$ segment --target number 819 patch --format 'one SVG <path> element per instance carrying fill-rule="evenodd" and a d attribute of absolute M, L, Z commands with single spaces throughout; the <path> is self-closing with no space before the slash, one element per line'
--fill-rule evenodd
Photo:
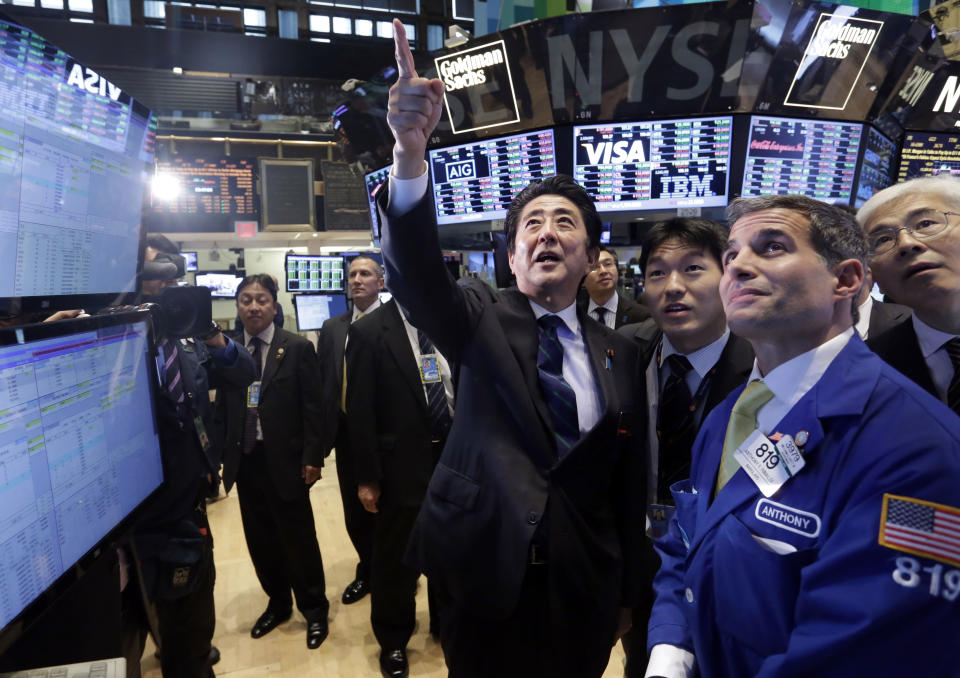
<path fill-rule="evenodd" d="M 893 580 L 898 584 L 907 588 L 916 588 L 929 576 L 928 593 L 935 597 L 941 597 L 951 602 L 956 600 L 960 594 L 960 569 L 946 569 L 940 562 L 927 567 L 921 567 L 921 563 L 917 558 L 902 556 L 896 558 L 896 567 L 892 573 Z"/>

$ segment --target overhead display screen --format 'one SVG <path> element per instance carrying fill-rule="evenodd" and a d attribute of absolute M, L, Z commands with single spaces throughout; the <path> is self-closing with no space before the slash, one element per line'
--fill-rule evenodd
<path fill-rule="evenodd" d="M 863 159 L 861 165 L 853 207 L 858 208 L 877 192 L 891 185 L 893 181 L 893 174 L 895 169 L 896 145 L 872 127 L 868 127 Z"/>
<path fill-rule="evenodd" d="M 831 203 L 841 202 L 850 204 L 862 131 L 862 124 L 757 116 L 753 116 L 751 120 L 741 195 L 747 197 L 775 194 L 799 194 Z"/>
<path fill-rule="evenodd" d="M 573 128 L 574 178 L 595 200 L 598 211 L 626 211 L 691 207 L 721 207 L 727 205 L 732 117 L 720 117 L 579 126 Z"/>
<path fill-rule="evenodd" d="M 174 157 L 170 160 L 158 161 L 153 191 L 151 209 L 155 214 L 206 215 L 235 215 L 239 218 L 257 214 L 254 202 L 255 190 L 255 160 L 225 158 L 211 159 Z"/>
<path fill-rule="evenodd" d="M 0 20 L 0 298 L 103 294 L 135 291 L 139 250 L 140 222 L 148 164 L 153 161 L 157 122 L 148 109 L 92 69 L 81 64 L 28 29 Z"/>
<path fill-rule="evenodd" d="M 513 197 L 530 182 L 556 174 L 556 159 L 553 130 L 542 131 L 489 139 L 429 152 L 429 163 L 432 174 L 438 225 L 505 218 L 508 206 Z"/>
<path fill-rule="evenodd" d="M 286 292 L 345 292 L 344 256 L 330 256 L 287 254 L 285 259 L 286 279 Z"/>
<path fill-rule="evenodd" d="M 902 146 L 898 178 L 898 182 L 917 177 L 930 176 L 945 173 L 960 177 L 960 133 L 950 134 L 936 134 L 928 132 L 909 132 L 905 134 Z"/>

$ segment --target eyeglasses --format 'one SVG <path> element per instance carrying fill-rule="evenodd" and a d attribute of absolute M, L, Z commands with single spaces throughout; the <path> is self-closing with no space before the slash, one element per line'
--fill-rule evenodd
<path fill-rule="evenodd" d="M 608 260 L 603 262 L 599 262 L 593 266 L 590 270 L 595 271 L 603 269 L 617 270 L 617 263 L 612 260 Z"/>
<path fill-rule="evenodd" d="M 960 217 L 960 213 L 937 210 L 928 210 L 916 214 L 903 226 L 898 228 L 888 227 L 879 228 L 869 233 L 867 237 L 870 255 L 874 257 L 883 255 L 893 250 L 896 246 L 901 231 L 907 231 L 911 236 L 922 240 L 936 237 L 945 232 L 949 223 L 948 217 L 952 215 Z"/>

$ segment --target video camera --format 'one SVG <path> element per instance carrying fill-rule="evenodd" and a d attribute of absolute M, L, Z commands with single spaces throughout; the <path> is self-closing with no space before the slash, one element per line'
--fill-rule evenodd
<path fill-rule="evenodd" d="M 157 295 L 144 295 L 141 300 L 142 306 L 150 310 L 154 326 L 155 336 L 172 338 L 203 337 L 209 335 L 213 326 L 211 293 L 209 288 L 193 286 L 164 287 Z M 185 258 L 180 255 L 161 252 L 151 261 L 144 263 L 141 279 L 145 281 L 156 280 L 170 280 L 182 277 L 185 273 Z"/>

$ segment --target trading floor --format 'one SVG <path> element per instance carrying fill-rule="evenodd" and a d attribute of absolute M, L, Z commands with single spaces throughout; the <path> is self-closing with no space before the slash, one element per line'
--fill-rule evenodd
<path fill-rule="evenodd" d="M 324 564 L 330 608 L 330 635 L 317 651 L 309 651 L 304 643 L 305 622 L 296 610 L 291 619 L 263 638 L 255 640 L 250 637 L 250 628 L 265 607 L 266 599 L 257 580 L 245 545 L 236 490 L 207 507 L 214 538 L 217 579 L 215 589 L 217 621 L 214 643 L 221 651 L 221 660 L 214 668 L 216 675 L 234 678 L 259 678 L 265 676 L 296 678 L 308 675 L 314 678 L 358 678 L 379 676 L 379 649 L 370 626 L 370 596 L 348 607 L 339 602 L 342 588 L 353 579 L 356 556 L 345 531 L 333 455 L 326 460 L 323 476 L 311 489 L 311 498 Z M 421 582 L 417 597 L 417 629 L 408 646 L 411 677 L 440 678 L 446 674 L 440 644 L 429 636 L 425 580 Z M 154 646 L 149 642 L 142 662 L 143 678 L 161 678 L 159 662 L 154 656 Z M 604 678 L 623 676 L 623 651 L 618 643 L 612 652 Z"/>

